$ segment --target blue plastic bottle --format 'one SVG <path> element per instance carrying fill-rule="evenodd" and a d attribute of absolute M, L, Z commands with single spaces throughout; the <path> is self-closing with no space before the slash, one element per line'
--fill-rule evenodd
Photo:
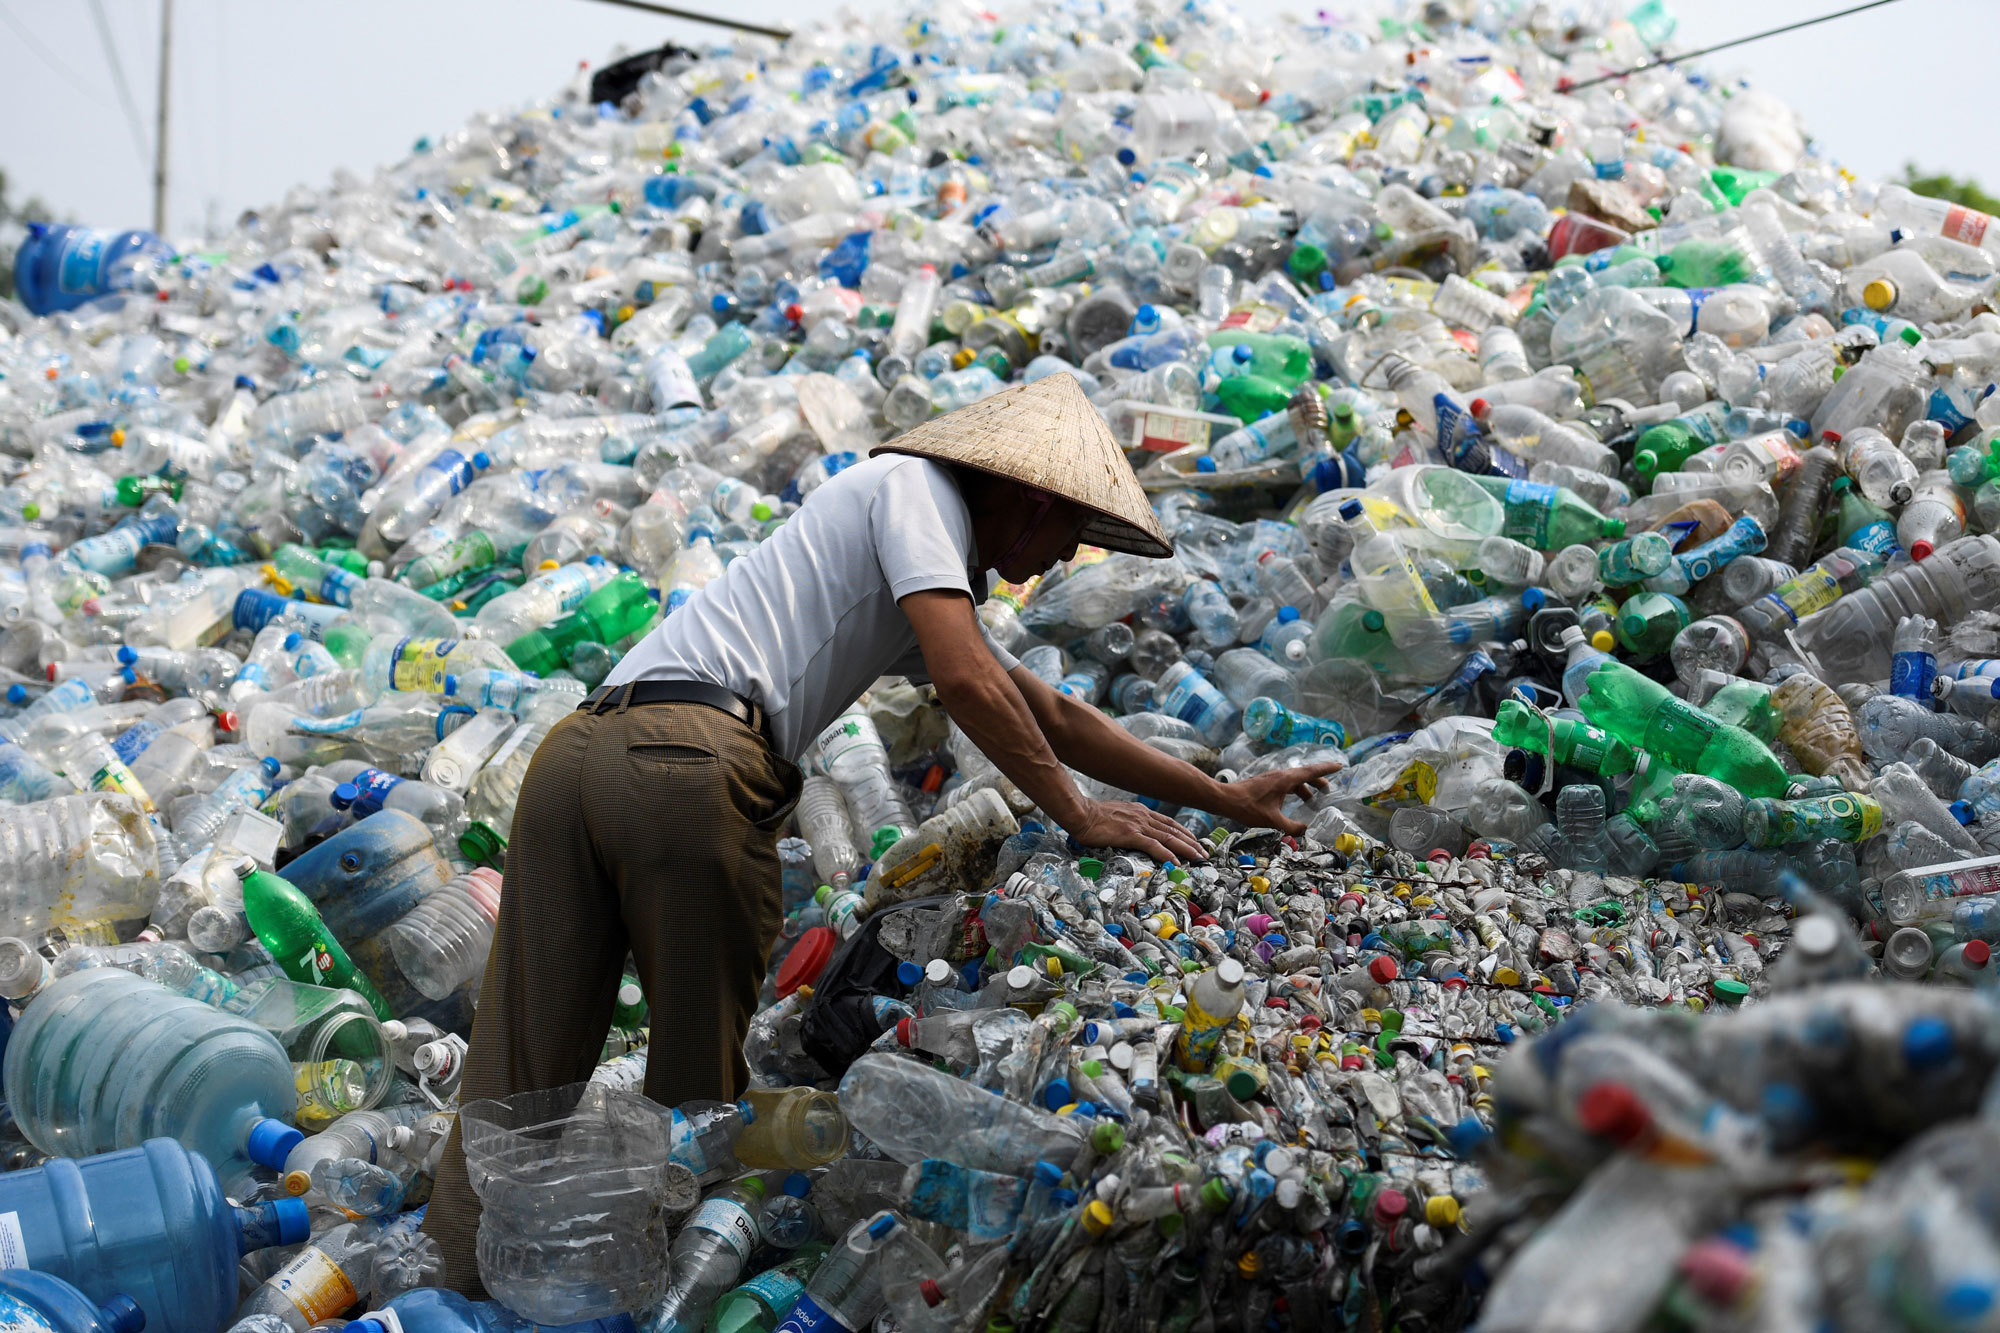
<path fill-rule="evenodd" d="M 347 1333 L 410 1333 L 636 1333 L 631 1316 L 622 1314 L 559 1327 L 536 1325 L 495 1302 L 474 1302 L 452 1290 L 419 1287 L 394 1298 L 385 1309 L 394 1313 L 394 1322 L 377 1312 L 347 1324 Z"/>
<path fill-rule="evenodd" d="M 23 301 L 36 316 L 71 309 L 111 292 L 131 289 L 137 269 L 168 257 L 169 250 L 157 235 L 140 229 L 120 232 L 53 223 L 29 223 L 29 233 L 17 252 L 15 263 L 16 288 Z"/>
<path fill-rule="evenodd" d="M 252 1207 L 234 1207 L 225 1198 L 207 1159 L 164 1137 L 134 1148 L 80 1160 L 58 1158 L 41 1167 L 0 1175 L 0 1235 L 18 1227 L 28 1268 L 70 1281 L 91 1300 L 108 1304 L 122 1292 L 144 1310 L 148 1333 L 210 1333 L 224 1324 L 237 1303 L 237 1263 L 250 1250 L 304 1242 L 311 1226 L 303 1200 L 285 1199 Z"/>
<path fill-rule="evenodd" d="M 298 1104 L 292 1064 L 276 1038 L 262 1028 L 115 967 L 87 968 L 60 979 L 39 994 L 18 1024 L 7 1047 L 4 1069 L 6 1099 L 29 1142 L 53 1156 L 85 1157 L 139 1145 L 152 1138 L 170 1137 L 207 1158 L 227 1188 L 233 1186 L 247 1159 L 277 1170 L 302 1135 L 288 1123 Z"/>
<path fill-rule="evenodd" d="M 12 1333 L 138 1333 L 145 1327 L 145 1315 L 129 1297 L 115 1296 L 102 1307 L 57 1276 L 28 1270 L 0 1270 L 0 1329 Z"/>

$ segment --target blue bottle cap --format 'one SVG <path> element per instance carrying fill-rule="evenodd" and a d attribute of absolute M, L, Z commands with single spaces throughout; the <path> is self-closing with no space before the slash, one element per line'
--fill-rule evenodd
<path fill-rule="evenodd" d="M 390 1333 L 388 1326 L 376 1318 L 368 1316 L 350 1322 L 344 1327 L 349 1333 Z"/>
<path fill-rule="evenodd" d="M 1140 1016 L 1136 1009 L 1122 1001 L 1114 1001 L 1112 1007 L 1114 1018 L 1131 1018 Z"/>
<path fill-rule="evenodd" d="M 1075 1205 L 1079 1197 L 1076 1191 L 1064 1188 L 1052 1189 L 1049 1200 L 1060 1210 L 1065 1211 Z"/>
<path fill-rule="evenodd" d="M 867 1233 L 871 1238 L 879 1240 L 897 1227 L 898 1221 L 894 1214 L 886 1214 L 868 1222 Z"/>
<path fill-rule="evenodd" d="M 1955 800 L 1949 805 L 1950 814 L 1962 825 L 1968 826 L 1976 821 L 1977 815 L 1970 803 L 1963 800 Z"/>
<path fill-rule="evenodd" d="M 302 1198 L 288 1197 L 273 1201 L 273 1207 L 278 1224 L 279 1246 L 302 1243 L 310 1238 L 311 1224 L 309 1207 Z"/>
<path fill-rule="evenodd" d="M 1363 507 L 1359 500 L 1351 499 L 1342 503 L 1339 509 L 1339 515 L 1342 519 L 1351 521 L 1361 516 L 1363 512 Z"/>
<path fill-rule="evenodd" d="M 250 377 L 243 375 L 237 375 L 234 381 L 234 388 L 255 391 L 256 387 L 254 380 Z"/>
<path fill-rule="evenodd" d="M 471 460 L 475 468 L 482 471 L 489 469 L 492 465 L 492 460 L 489 454 L 484 451 L 477 451 Z"/>
<path fill-rule="evenodd" d="M 16 683 L 9 686 L 7 692 L 7 699 L 9 703 L 18 706 L 26 703 L 29 697 L 24 685 Z"/>
<path fill-rule="evenodd" d="M 283 644 L 284 651 L 296 651 L 303 640 L 302 635 L 295 631 L 288 634 Z"/>
<path fill-rule="evenodd" d="M 1044 1088 L 1043 1099 L 1044 1105 L 1050 1110 L 1055 1110 L 1071 1103 L 1073 1099 L 1072 1088 L 1066 1077 L 1057 1076 Z"/>
<path fill-rule="evenodd" d="M 304 1140 L 305 1134 L 283 1121 L 266 1117 L 257 1121 L 250 1130 L 246 1146 L 246 1152 L 251 1161 L 274 1170 L 281 1170 L 290 1151 Z"/>
<path fill-rule="evenodd" d="M 353 783 L 343 783 L 336 786 L 330 795 L 329 800 L 334 809 L 344 811 L 351 807 L 359 798 L 359 788 Z"/>
<path fill-rule="evenodd" d="M 902 961 L 898 964 L 896 973 L 898 982 L 907 987 L 916 985 L 923 980 L 924 970 L 912 961 Z"/>
<path fill-rule="evenodd" d="M 1281 624 L 1290 624 L 1300 619 L 1300 612 L 1296 606 L 1288 605 L 1279 608 L 1276 617 L 1277 621 Z"/>
<path fill-rule="evenodd" d="M 458 691 L 458 677 L 454 674 L 447 673 L 443 681 L 443 692 L 447 695 L 456 695 Z"/>
<path fill-rule="evenodd" d="M 117 651 L 116 658 L 120 663 L 128 666 L 134 664 L 137 660 L 137 652 L 128 645 L 121 645 Z"/>
<path fill-rule="evenodd" d="M 1035 1178 L 1038 1182 L 1052 1187 L 1058 1185 L 1064 1174 L 1064 1168 L 1057 1164 L 1044 1160 L 1038 1160 L 1035 1164 L 1033 1172 Z"/>
<path fill-rule="evenodd" d="M 108 1333 L 141 1333 L 146 1324 L 146 1313 L 130 1295 L 119 1293 L 110 1297 L 99 1307 L 99 1322 Z"/>
<path fill-rule="evenodd" d="M 281 771 L 281 764 L 275 757 L 265 756 L 260 762 L 267 776 L 272 779 L 276 779 Z"/>
<path fill-rule="evenodd" d="M 1209 475 L 1218 471 L 1218 465 L 1213 457 L 1205 455 L 1196 460 L 1196 471 Z"/>
<path fill-rule="evenodd" d="M 1547 594 L 1542 589 L 1530 587 L 1521 593 L 1521 602 L 1524 610 L 1531 614 L 1543 608 L 1547 602 Z"/>
<path fill-rule="evenodd" d="M 603 555 L 594 553 L 584 558 L 584 563 L 596 566 L 601 566 L 607 563 Z"/>
<path fill-rule="evenodd" d="M 794 1171 L 787 1176 L 782 1186 L 783 1193 L 789 1197 L 804 1198 L 808 1196 L 812 1187 L 812 1179 L 803 1172 Z"/>
<path fill-rule="evenodd" d="M 1907 1064 L 1914 1070 L 1922 1071 L 1935 1068 L 1951 1060 L 1955 1052 L 1955 1037 L 1949 1024 L 1943 1020 L 1932 1016 L 1922 1016 L 1911 1021 L 1905 1029 L 1903 1036 L 1903 1054 Z"/>

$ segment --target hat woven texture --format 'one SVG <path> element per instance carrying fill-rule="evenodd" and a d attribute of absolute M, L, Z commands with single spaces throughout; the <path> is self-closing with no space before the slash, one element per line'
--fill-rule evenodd
<path fill-rule="evenodd" d="M 1001 392 L 923 424 L 875 448 L 872 453 L 903 453 L 955 464 L 1007 478 L 1077 503 L 1095 515 L 1082 533 L 1082 541 L 1109 549 L 1149 557 L 1167 557 L 1174 551 L 1158 517 L 1104 419 L 1069 374 L 1057 373 Z"/>

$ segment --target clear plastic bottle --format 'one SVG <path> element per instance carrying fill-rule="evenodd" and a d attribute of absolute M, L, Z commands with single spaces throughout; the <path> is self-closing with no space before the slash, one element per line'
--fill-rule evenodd
<path fill-rule="evenodd" d="M 459 876 L 426 897 L 424 901 L 396 921 L 385 933 L 401 973 L 421 994 L 439 1001 L 475 982 L 482 973 L 497 920 L 502 889 L 501 875 L 483 866 Z"/>
<path fill-rule="evenodd" d="M 814 747 L 819 767 L 840 786 L 856 827 L 872 840 L 871 855 L 878 855 L 898 840 L 914 831 L 917 823 L 889 767 L 888 754 L 876 725 L 865 708 L 856 706 L 841 715 L 821 734 Z"/>
<path fill-rule="evenodd" d="M 752 1175 L 708 1196 L 687 1220 L 674 1240 L 671 1254 L 673 1282 L 667 1296 L 648 1314 L 647 1327 L 665 1333 L 701 1330 L 715 1302 L 738 1281 L 757 1243 L 757 1215 L 763 1206 L 765 1191 L 763 1180 Z"/>
<path fill-rule="evenodd" d="M 563 717 L 574 711 L 574 703 L 559 695 L 538 702 L 501 745 L 475 779 L 467 795 L 466 812 L 472 822 L 459 842 L 466 857 L 487 864 L 497 864 L 503 855 L 514 812 L 515 801 L 532 755 L 544 736 Z"/>
<path fill-rule="evenodd" d="M 376 1244 L 372 1228 L 366 1222 L 346 1222 L 317 1237 L 247 1297 L 234 1315 L 238 1322 L 257 1316 L 273 1316 L 294 1333 L 308 1333 L 322 1321 L 351 1312 L 374 1287 Z"/>
<path fill-rule="evenodd" d="M 1831 684 L 1886 680 L 1890 675 L 1895 627 L 1904 616 L 1927 615 L 1944 624 L 1956 623 L 1972 611 L 2000 608 L 2000 541 L 1989 535 L 1964 537 L 1940 547 L 1929 559 L 1893 571 L 1802 619 L 1793 633 L 1797 643 L 1819 663 L 1822 677 Z"/>

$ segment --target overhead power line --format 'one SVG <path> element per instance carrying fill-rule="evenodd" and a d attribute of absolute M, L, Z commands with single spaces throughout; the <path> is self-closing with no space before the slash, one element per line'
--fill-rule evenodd
<path fill-rule="evenodd" d="M 1573 92 L 1663 66 L 1693 59 L 1774 36 L 1810 27 L 1897 2 L 1897 0 L 1868 0 L 1868 2 L 1838 11 L 1780 26 L 1699 49 L 1670 56 L 1660 56 L 1634 67 L 1566 85 L 1566 91 Z"/>
<path fill-rule="evenodd" d="M 90 0 L 90 6 L 100 43 L 112 73 L 119 100 L 133 138 L 135 149 L 143 162 L 151 155 L 134 97 L 122 66 L 112 32 L 100 0 Z"/>
<path fill-rule="evenodd" d="M 37 56 L 47 66 L 82 96 L 94 102 L 100 95 L 100 91 L 66 65 L 19 19 L 3 6 L 0 6 L 0 21 L 4 21 Z"/>
<path fill-rule="evenodd" d="M 595 0 L 598 2 L 725 28 L 767 36 L 783 42 L 793 34 L 787 29 L 767 26 L 644 0 Z"/>

